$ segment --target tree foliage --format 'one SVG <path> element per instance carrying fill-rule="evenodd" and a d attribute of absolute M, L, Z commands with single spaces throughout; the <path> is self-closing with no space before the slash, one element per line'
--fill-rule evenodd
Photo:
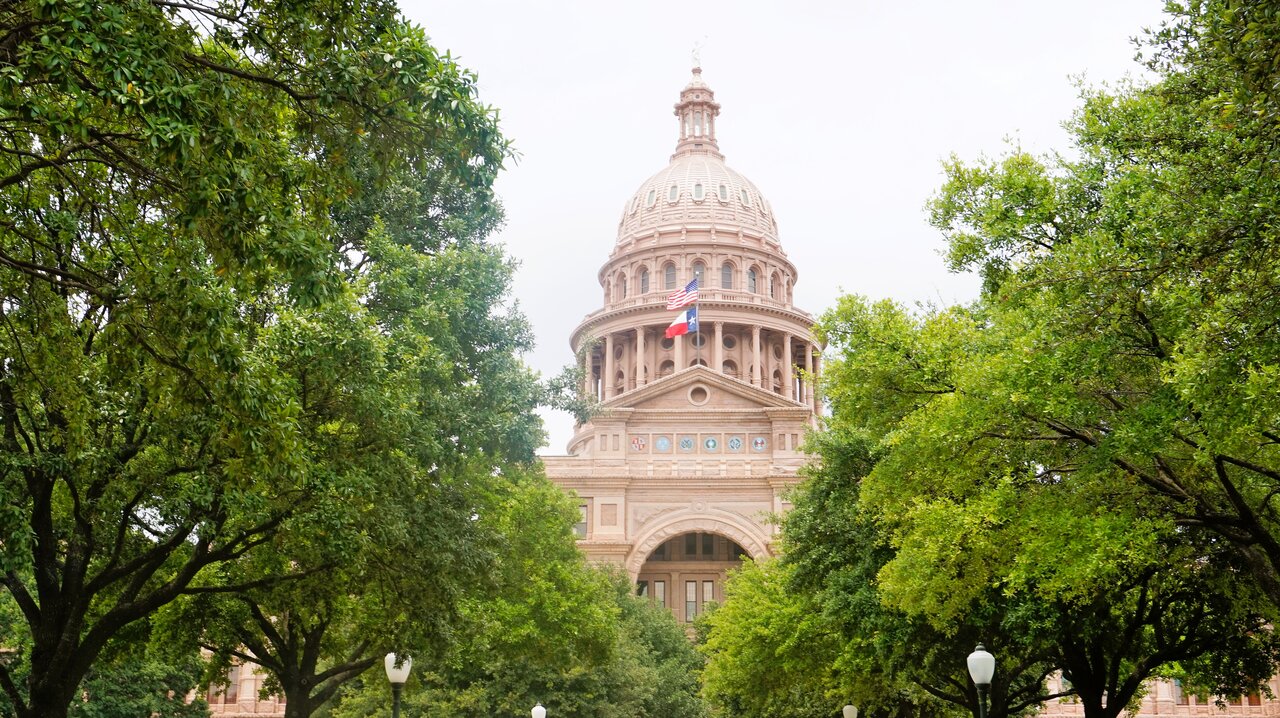
<path fill-rule="evenodd" d="M 1116 716 L 1141 695 L 1145 678 L 1173 666 L 1203 672 L 1195 681 L 1227 695 L 1249 690 L 1273 674 L 1278 653 L 1272 622 L 1280 602 L 1280 545 L 1274 499 L 1280 492 L 1280 357 L 1277 222 L 1277 151 L 1272 57 L 1261 49 L 1278 28 L 1274 3 L 1199 2 L 1172 6 L 1169 22 L 1148 37 L 1143 48 L 1157 81 L 1083 92 L 1083 105 L 1069 125 L 1075 144 L 1072 155 L 1037 158 L 1016 150 L 998 160 L 947 163 L 947 182 L 931 204 L 932 222 L 946 235 L 951 268 L 982 273 L 983 296 L 971 306 L 918 311 L 848 296 L 824 317 L 821 328 L 836 354 L 826 378 L 837 426 L 871 440 L 878 458 L 858 483 L 858 500 L 893 552 L 876 575 L 884 603 L 947 629 L 997 594 L 1014 599 L 1091 716 Z"/>
<path fill-rule="evenodd" d="M 790 573 L 786 565 L 774 560 L 759 564 L 747 560 L 730 578 L 726 585 L 724 602 L 700 619 L 700 629 L 706 636 L 699 648 L 708 659 L 703 676 L 703 693 L 719 714 L 760 718 L 771 716 L 786 718 L 830 718 L 848 700 L 839 694 L 835 665 L 840 649 L 840 639 L 830 620 L 810 596 L 789 591 Z"/>
<path fill-rule="evenodd" d="M 525 715 L 539 701 L 553 714 L 603 718 L 681 716 L 703 717 L 705 710 L 698 695 L 697 673 L 702 661 L 670 613 L 633 598 L 630 580 L 587 564 L 575 544 L 572 525 L 577 518 L 576 503 L 543 478 L 528 477 L 485 517 L 507 546 L 495 558 L 493 581 L 464 600 L 455 642 L 443 659 L 415 669 L 405 690 L 404 713 L 408 717 L 444 714 L 468 716 Z M 369 675 L 353 683 L 333 711 L 334 717 L 386 715 L 389 703 L 386 681 L 380 676 Z"/>
<path fill-rule="evenodd" d="M 528 339 L 519 318 L 501 310 L 507 267 L 499 252 L 475 242 L 496 219 L 489 187 L 507 152 L 492 112 L 475 101 L 473 77 L 440 54 L 386 2 L 58 1 L 24 0 L 0 7 L 0 290 L 0 567 L 4 603 L 21 615 L 17 662 L 0 668 L 0 686 L 19 717 L 62 715 L 94 663 L 120 632 L 182 595 L 264 590 L 283 576 L 327 570 L 333 557 L 371 538 L 361 533 L 373 507 L 429 505 L 484 473 L 481 457 L 525 454 L 539 430 L 527 410 L 537 392 L 514 356 Z M 386 550 L 422 537 L 414 516 L 402 516 Z M 411 173 L 414 192 L 372 194 L 394 172 Z M 398 232 L 379 230 L 377 215 L 395 216 Z"/>

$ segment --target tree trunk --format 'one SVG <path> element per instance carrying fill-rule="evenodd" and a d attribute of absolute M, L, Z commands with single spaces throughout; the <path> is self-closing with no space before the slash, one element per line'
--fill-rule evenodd
<path fill-rule="evenodd" d="M 281 683 L 286 697 L 285 712 L 285 718 L 309 718 L 317 706 L 312 706 L 309 681 L 297 680 L 292 680 L 287 684 Z"/>
<path fill-rule="evenodd" d="M 27 703 L 28 709 L 25 714 L 20 712 L 18 718 L 67 718 L 71 699 L 72 701 L 80 681 L 67 678 L 61 681 L 37 683 L 32 684 Z"/>

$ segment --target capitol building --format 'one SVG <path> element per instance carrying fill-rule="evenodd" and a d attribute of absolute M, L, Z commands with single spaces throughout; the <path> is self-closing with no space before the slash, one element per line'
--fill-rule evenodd
<path fill-rule="evenodd" d="M 625 204 L 614 245 L 599 273 L 603 306 L 585 317 L 569 339 L 582 364 L 585 392 L 600 402 L 597 414 L 577 427 L 565 456 L 543 456 L 548 477 L 581 498 L 581 547 L 591 560 L 624 566 L 643 597 L 671 609 L 678 621 L 692 621 L 708 603 L 721 600 L 725 574 L 745 556 L 760 560 L 774 554 L 775 527 L 769 518 L 788 509 L 784 495 L 796 482 L 805 430 L 814 426 L 817 406 L 812 381 L 821 371 L 820 350 L 811 332 L 813 317 L 791 303 L 799 273 L 780 243 L 774 210 L 755 184 L 726 164 L 715 134 L 721 107 L 697 67 L 674 109 L 675 150 L 668 165 L 644 181 Z M 679 313 L 668 308 L 668 298 L 697 279 L 696 328 L 675 337 L 665 331 Z"/>

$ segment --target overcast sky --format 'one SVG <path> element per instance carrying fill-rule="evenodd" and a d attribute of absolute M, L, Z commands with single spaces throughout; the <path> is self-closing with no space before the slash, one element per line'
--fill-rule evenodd
<path fill-rule="evenodd" d="M 406 15 L 424 26 L 435 44 L 478 73 L 482 101 L 500 108 L 502 128 L 520 154 L 497 182 L 507 218 L 498 239 L 521 264 L 513 290 L 536 333 L 537 347 L 527 361 L 546 376 L 572 360 L 567 337 L 585 315 L 603 305 L 596 273 L 613 246 L 622 209 L 645 179 L 667 166 L 678 131 L 672 107 L 690 77 L 691 51 L 698 43 L 704 77 L 722 106 L 716 133 L 727 163 L 752 180 L 773 205 L 783 247 L 799 270 L 794 303 L 817 317 L 844 292 L 911 302 L 959 302 L 976 296 L 976 278 L 949 274 L 940 260 L 941 236 L 928 225 L 923 206 L 941 183 L 941 163 L 953 153 L 964 159 L 1001 155 L 1014 143 L 1037 153 L 1070 149 L 1062 124 L 1078 105 L 1077 78 L 1092 86 L 1142 74 L 1131 38 L 1161 22 L 1162 0 L 858 2 L 682 2 L 401 0 Z M 548 453 L 562 454 L 573 429 L 568 415 L 547 413 Z"/>

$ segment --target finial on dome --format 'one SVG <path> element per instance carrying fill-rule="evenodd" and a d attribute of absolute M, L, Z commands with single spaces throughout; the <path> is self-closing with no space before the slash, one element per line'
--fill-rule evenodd
<path fill-rule="evenodd" d="M 714 93 L 702 79 L 699 58 L 701 44 L 696 43 L 693 52 L 692 80 L 681 91 L 680 100 L 675 106 L 675 113 L 679 122 L 679 130 L 678 141 L 674 157 L 690 154 L 707 154 L 722 159 L 716 139 L 715 119 L 719 113 L 720 106 L 714 99 Z"/>

